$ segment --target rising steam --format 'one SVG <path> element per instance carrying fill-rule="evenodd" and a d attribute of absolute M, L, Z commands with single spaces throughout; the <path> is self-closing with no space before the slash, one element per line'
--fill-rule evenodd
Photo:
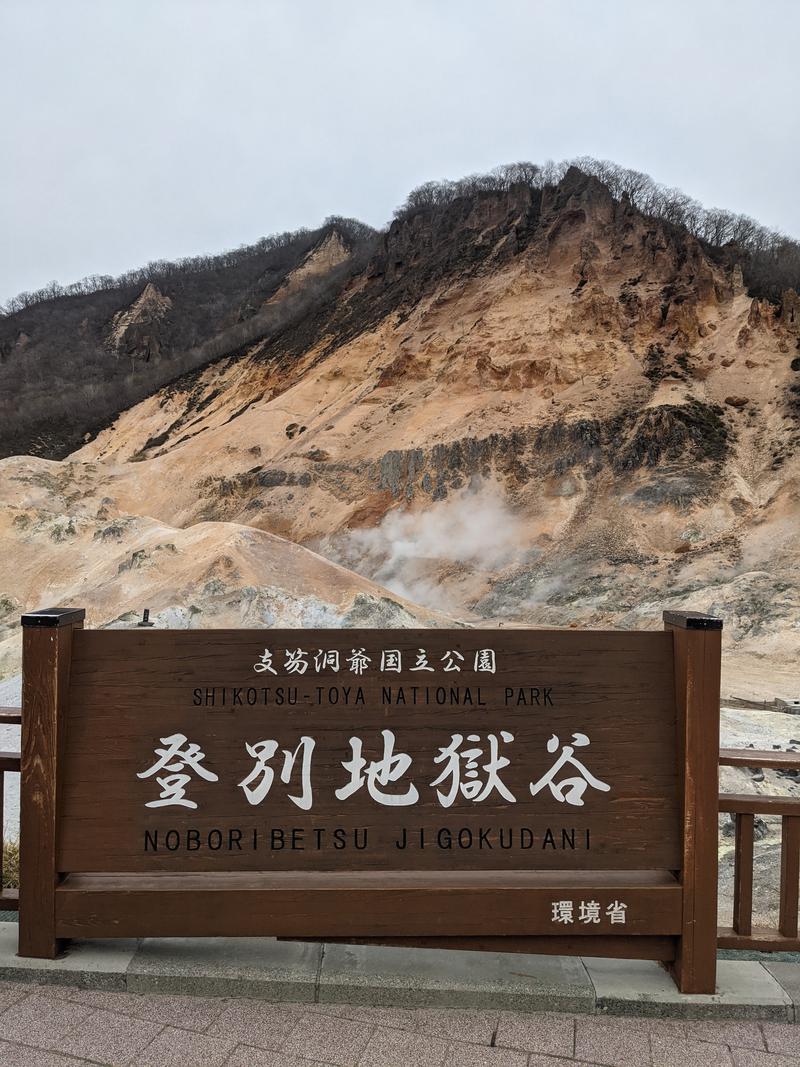
<path fill-rule="evenodd" d="M 453 606 L 448 602 L 441 580 L 446 571 L 450 581 L 462 571 L 465 580 L 491 575 L 523 557 L 530 532 L 524 520 L 509 509 L 496 488 L 485 485 L 477 489 L 432 505 L 424 511 L 396 510 L 389 512 L 377 527 L 350 531 L 336 539 L 327 539 L 318 549 L 325 555 L 412 601 L 428 607 L 447 611 Z"/>

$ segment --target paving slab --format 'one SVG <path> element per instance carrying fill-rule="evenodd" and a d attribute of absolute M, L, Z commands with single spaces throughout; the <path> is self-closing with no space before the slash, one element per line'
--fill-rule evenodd
<path fill-rule="evenodd" d="M 572 957 L 523 955 L 519 954 L 325 944 L 320 974 L 318 1000 L 322 1002 L 411 1007 L 439 1007 L 579 1012 L 594 1010 L 594 990 L 580 959 Z"/>
<path fill-rule="evenodd" d="M 794 1021 L 800 1022 L 800 963 L 796 961 L 790 962 L 770 959 L 762 964 L 791 999 L 794 1007 Z"/>
<path fill-rule="evenodd" d="M 270 938 L 176 938 L 172 939 L 145 939 L 139 945 L 127 969 L 127 989 L 131 992 L 156 992 L 255 998 L 275 1001 L 314 1002 L 322 949 L 319 944 L 280 941 Z"/>
<path fill-rule="evenodd" d="M 639 1015 L 703 1019 L 766 1019 L 785 1022 L 794 1020 L 794 1006 L 791 998 L 771 973 L 759 962 L 723 960 L 718 961 L 716 994 L 681 994 L 664 967 L 654 961 L 587 958 L 582 959 L 596 992 L 596 1012 L 617 1015 Z"/>
<path fill-rule="evenodd" d="M 54 960 L 26 958 L 17 956 L 18 940 L 18 924 L 14 922 L 0 923 L 0 978 L 39 983 L 66 984 L 89 988 L 121 990 L 126 989 L 126 973 L 137 947 L 136 940 L 90 941 L 73 941 L 62 958 Z"/>

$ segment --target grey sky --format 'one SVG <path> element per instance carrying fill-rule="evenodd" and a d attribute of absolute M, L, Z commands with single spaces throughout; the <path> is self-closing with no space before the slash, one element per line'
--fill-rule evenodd
<path fill-rule="evenodd" d="M 682 188 L 706 204 L 749 213 L 764 223 L 800 237 L 798 66 L 800 7 L 794 0 L 748 3 L 735 0 L 571 0 L 565 2 L 498 0 L 330 0 L 95 0 L 0 0 L 1 82 L 5 153 L 0 175 L 0 300 L 55 279 L 65 283 L 90 273 L 116 273 L 155 258 L 219 251 L 280 230 L 316 225 L 328 214 L 352 215 L 381 226 L 411 187 L 430 178 L 454 177 L 518 159 L 540 161 L 584 154 L 610 158 Z"/>

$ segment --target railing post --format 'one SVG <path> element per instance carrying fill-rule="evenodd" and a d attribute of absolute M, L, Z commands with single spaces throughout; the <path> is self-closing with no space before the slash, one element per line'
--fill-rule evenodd
<path fill-rule="evenodd" d="M 780 892 L 779 919 L 779 930 L 782 936 L 795 939 L 798 935 L 798 900 L 800 892 L 800 817 L 784 815 L 782 819 Z"/>
<path fill-rule="evenodd" d="M 55 890 L 58 878 L 56 829 L 59 768 L 59 754 L 63 748 L 63 725 L 68 694 L 73 632 L 83 626 L 84 610 L 54 608 L 22 615 L 23 646 L 22 739 L 20 793 L 20 891 L 19 956 L 54 958 L 60 950 L 55 935 Z"/>
<path fill-rule="evenodd" d="M 682 758 L 683 780 L 683 860 L 681 876 L 683 889 L 683 918 L 674 967 L 674 974 L 681 993 L 714 993 L 716 984 L 718 842 L 718 778 L 721 640 L 722 620 L 695 612 L 664 612 L 664 625 L 673 635 L 675 688 L 678 728 L 678 751 Z"/>
<path fill-rule="evenodd" d="M 736 933 L 745 936 L 750 936 L 752 932 L 753 847 L 754 843 L 754 814 L 738 813 L 733 816 L 735 820 L 734 889 L 733 912 L 733 928 Z"/>

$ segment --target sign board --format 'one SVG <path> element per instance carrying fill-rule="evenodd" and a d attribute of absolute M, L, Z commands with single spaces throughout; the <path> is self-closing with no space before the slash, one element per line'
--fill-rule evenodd
<path fill-rule="evenodd" d="M 715 865 L 720 623 L 703 616 L 675 616 L 664 631 L 383 630 L 85 631 L 75 613 L 52 611 L 25 616 L 21 944 L 39 956 L 65 937 L 255 935 L 505 947 L 518 951 L 562 951 L 575 942 L 585 954 L 648 955 L 675 960 L 689 985 L 687 929 L 695 939 L 697 923 L 686 914 L 699 892 L 710 899 L 714 939 L 716 874 L 695 847 L 695 835 L 713 822 Z M 28 925 L 44 909 L 30 900 L 26 879 L 43 878 L 35 837 L 51 858 L 46 909 L 50 927 L 44 939 Z M 686 771 L 701 760 L 700 735 L 714 748 L 713 782 Z M 692 982 L 708 985 L 708 965 L 698 979 L 692 951 Z"/>

